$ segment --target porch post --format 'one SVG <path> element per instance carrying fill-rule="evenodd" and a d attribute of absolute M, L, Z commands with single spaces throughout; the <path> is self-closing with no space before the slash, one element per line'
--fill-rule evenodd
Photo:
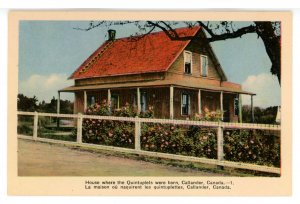
<path fill-rule="evenodd" d="M 57 114 L 60 114 L 60 92 L 58 91 L 57 106 Z M 57 122 L 56 120 L 57 124 L 57 128 L 59 128 L 60 124 L 60 119 L 61 118 L 57 117 Z"/>
<path fill-rule="evenodd" d="M 77 94 L 78 93 L 74 92 L 74 99 L 73 108 L 73 112 L 74 114 L 77 113 Z"/>
<path fill-rule="evenodd" d="M 240 93 L 239 96 L 239 122 L 242 123 L 242 97 Z"/>
<path fill-rule="evenodd" d="M 220 104 L 221 118 L 222 122 L 223 120 L 223 114 L 224 116 L 223 111 L 223 91 L 221 91 L 220 94 Z"/>
<path fill-rule="evenodd" d="M 174 117 L 174 108 L 173 104 L 174 96 L 174 87 L 172 86 L 170 86 L 170 119 L 173 119 Z"/>
<path fill-rule="evenodd" d="M 108 89 L 108 94 L 107 101 L 109 109 L 110 113 L 111 111 L 111 91 L 112 90 Z"/>
<path fill-rule="evenodd" d="M 60 91 L 58 91 L 57 105 L 57 114 L 61 113 L 60 112 Z"/>
<path fill-rule="evenodd" d="M 201 114 L 202 113 L 202 109 L 201 98 L 201 89 L 199 89 L 198 92 L 198 113 Z"/>
<path fill-rule="evenodd" d="M 85 112 L 87 108 L 87 94 L 85 90 L 84 93 L 84 111 L 82 112 Z"/>
<path fill-rule="evenodd" d="M 254 114 L 253 101 L 253 95 L 251 95 L 251 113 L 252 119 L 252 123 L 254 123 Z"/>
<path fill-rule="evenodd" d="M 141 99 L 140 92 L 140 88 L 137 88 L 137 110 L 139 115 L 141 111 Z"/>

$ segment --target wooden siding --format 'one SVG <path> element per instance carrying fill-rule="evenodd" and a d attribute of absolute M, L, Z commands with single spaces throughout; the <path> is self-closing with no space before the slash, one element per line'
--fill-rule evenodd
<path fill-rule="evenodd" d="M 146 92 L 147 96 L 147 109 L 151 106 L 153 107 L 154 115 L 154 117 L 159 118 L 169 118 L 170 116 L 169 110 L 170 108 L 169 100 L 170 96 L 170 92 L 169 87 L 165 87 L 167 88 L 150 88 L 140 89 L 141 92 Z"/>
<path fill-rule="evenodd" d="M 193 58 L 195 55 L 195 61 L 193 62 L 197 68 L 198 72 L 196 76 L 201 76 L 201 63 L 200 56 L 203 55 L 207 56 L 208 62 L 208 76 L 204 78 L 211 78 L 215 79 L 220 80 L 221 78 L 216 68 L 216 65 L 214 64 L 213 57 L 210 53 L 209 50 L 210 48 L 202 42 L 206 41 L 205 40 L 204 38 L 203 41 L 199 40 L 198 41 L 194 40 L 190 42 L 188 46 L 187 45 L 186 50 L 193 52 Z"/>
<path fill-rule="evenodd" d="M 111 91 L 111 95 L 118 95 L 119 97 L 119 106 L 120 108 L 123 107 L 128 103 L 134 107 L 136 107 L 136 89 L 112 89 Z"/>
<path fill-rule="evenodd" d="M 220 110 L 220 92 L 213 92 L 201 91 L 201 98 L 202 108 L 202 112 L 206 111 L 204 110 L 213 111 Z"/>
<path fill-rule="evenodd" d="M 75 80 L 75 84 L 76 86 L 85 85 L 100 84 L 119 83 L 138 82 L 151 81 L 156 80 L 160 80 L 164 79 L 164 73 L 145 73 L 143 74 L 136 74 L 130 75 L 116 76 L 98 77 L 85 79 L 81 79 Z"/>
<path fill-rule="evenodd" d="M 234 83 L 226 81 L 223 81 L 221 84 L 222 87 L 231 87 L 232 89 L 241 90 L 241 85 L 239 84 Z"/>
<path fill-rule="evenodd" d="M 174 119 L 184 119 L 193 117 L 198 111 L 198 90 L 194 90 L 174 87 L 174 99 L 173 103 L 174 111 Z M 147 111 L 151 105 L 153 108 L 155 118 L 170 118 L 170 87 L 161 87 L 159 88 L 140 88 L 140 92 L 145 92 L 147 96 L 146 107 Z M 210 92 L 201 90 L 201 107 L 202 114 L 205 110 L 212 111 L 220 110 L 220 92 Z M 112 89 L 110 94 L 114 95 L 115 94 L 119 96 L 119 104 L 120 108 L 124 106 L 128 103 L 135 109 L 137 109 L 137 89 Z M 238 122 L 238 116 L 234 115 L 234 102 L 235 94 L 230 94 L 224 93 L 223 98 L 223 107 L 225 112 L 224 116 L 230 120 L 228 121 L 234 122 Z M 181 115 L 181 98 L 183 93 L 189 94 L 190 98 L 190 104 L 189 115 Z M 93 96 L 95 97 L 95 103 L 103 102 L 103 100 L 107 100 L 107 90 L 99 90 L 97 91 L 88 91 L 87 94 L 88 97 Z M 75 105 L 74 113 L 83 112 L 83 92 L 75 92 Z"/>
<path fill-rule="evenodd" d="M 75 109 L 74 107 L 74 112 L 75 114 L 81 112 L 79 113 L 83 113 L 84 111 L 84 93 L 82 92 L 75 92 L 75 100 L 74 105 Z"/>
<path fill-rule="evenodd" d="M 145 92 L 147 96 L 146 107 L 147 111 L 151 105 L 154 112 L 154 116 L 158 118 L 169 118 L 169 87 L 161 88 L 141 88 L 139 92 Z M 119 104 L 120 108 L 124 106 L 128 103 L 134 107 L 132 108 L 136 108 L 137 102 L 136 98 L 137 96 L 137 89 L 111 89 L 111 94 L 113 95 L 115 94 L 119 96 Z M 93 96 L 95 97 L 95 103 L 103 102 L 103 100 L 107 100 L 107 90 L 100 90 L 98 91 L 88 91 L 87 94 L 88 97 Z M 74 113 L 83 112 L 83 92 L 75 92 L 75 109 Z"/>
<path fill-rule="evenodd" d="M 185 89 L 178 88 L 174 88 L 174 118 L 177 119 L 185 119 L 189 117 L 193 117 L 198 111 L 198 91 Z M 189 115 L 182 115 L 181 112 L 181 98 L 183 93 L 185 93 L 189 95 L 190 97 L 190 102 Z"/>
<path fill-rule="evenodd" d="M 187 76 L 191 78 L 194 77 L 198 79 L 196 80 L 209 79 L 213 79 L 219 81 L 220 81 L 221 77 L 217 71 L 216 67 L 213 62 L 212 57 L 204 46 L 198 43 L 198 44 L 191 42 L 186 48 L 185 50 L 188 51 L 192 52 L 192 73 L 190 74 L 184 74 L 184 55 L 182 52 L 179 56 L 174 62 L 171 66 L 169 70 L 166 72 L 170 73 L 174 73 Z M 201 72 L 201 63 L 200 56 L 202 55 L 206 55 L 208 60 L 208 76 L 206 77 L 202 77 Z"/>
<path fill-rule="evenodd" d="M 90 98 L 88 97 L 94 96 L 95 98 L 95 103 L 99 103 L 100 104 L 105 100 L 107 100 L 107 96 L 108 94 L 107 90 L 99 90 L 97 91 L 87 91 L 87 98 Z"/>
<path fill-rule="evenodd" d="M 232 122 L 238 122 L 238 115 L 235 115 L 234 110 L 234 99 L 236 95 L 234 94 L 224 94 L 224 111 L 228 111 L 228 113 L 224 113 L 225 116 L 227 114 L 229 117 L 229 121 Z"/>

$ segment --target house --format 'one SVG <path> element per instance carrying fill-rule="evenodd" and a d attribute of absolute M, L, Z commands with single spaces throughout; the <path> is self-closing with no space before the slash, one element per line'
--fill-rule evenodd
<path fill-rule="evenodd" d="M 180 36 L 197 36 L 191 40 L 181 41 L 170 40 L 164 32 L 158 32 L 140 37 L 115 38 L 116 34 L 116 30 L 109 30 L 109 39 L 105 42 L 88 58 L 83 63 L 70 77 L 75 82 L 73 86 L 67 87 L 58 91 L 59 98 L 61 92 L 75 92 L 74 113 L 83 112 L 90 105 L 106 100 L 109 102 L 111 110 L 117 109 L 128 103 L 136 107 L 138 112 L 144 112 L 151 106 L 154 110 L 154 115 L 158 118 L 185 119 L 203 111 L 212 111 L 221 110 L 223 121 L 241 121 L 241 94 L 246 94 L 251 96 L 251 100 L 255 94 L 241 90 L 241 85 L 229 82 L 218 60 L 211 47 L 207 41 L 206 36 L 201 27 L 193 27 L 191 28 L 181 28 L 175 29 Z"/>

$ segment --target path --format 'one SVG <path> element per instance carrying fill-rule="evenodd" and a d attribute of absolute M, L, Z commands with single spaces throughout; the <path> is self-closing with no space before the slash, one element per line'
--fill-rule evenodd
<path fill-rule="evenodd" d="M 81 151 L 77 149 L 72 149 L 63 145 L 52 144 L 30 141 L 19 139 L 18 142 L 18 170 L 19 176 L 225 176 L 220 174 L 199 171 L 186 168 L 175 167 L 138 160 L 131 159 L 114 156 L 106 155 L 99 153 L 94 153 L 86 151 Z"/>

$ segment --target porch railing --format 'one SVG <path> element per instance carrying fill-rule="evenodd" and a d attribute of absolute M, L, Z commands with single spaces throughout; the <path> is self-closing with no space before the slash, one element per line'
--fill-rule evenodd
<path fill-rule="evenodd" d="M 100 116 L 92 115 L 72 114 L 57 114 L 49 113 L 27 112 L 20 112 L 16 113 L 20 116 L 33 116 L 33 131 L 32 138 L 24 135 L 18 135 L 19 138 L 58 143 L 68 144 L 80 146 L 97 148 L 107 150 L 144 155 L 170 159 L 210 164 L 220 166 L 251 170 L 271 173 L 280 174 L 280 168 L 260 165 L 238 162 L 228 161 L 224 160 L 224 140 L 223 133 L 224 129 L 250 129 L 276 131 L 281 131 L 281 125 L 258 124 L 242 123 L 213 122 L 205 121 L 176 120 L 170 119 L 159 119 L 131 117 Z M 217 159 L 212 159 L 189 156 L 178 155 L 166 153 L 156 152 L 141 150 L 141 123 L 155 123 L 179 125 L 188 125 L 206 127 L 217 129 Z M 133 122 L 135 125 L 135 144 L 133 149 L 95 144 L 85 143 L 82 142 L 82 127 L 83 119 L 90 119 L 109 120 Z M 38 122 L 39 116 L 63 118 L 72 118 L 77 120 L 77 135 L 76 142 L 58 140 L 42 138 L 38 136 Z"/>

